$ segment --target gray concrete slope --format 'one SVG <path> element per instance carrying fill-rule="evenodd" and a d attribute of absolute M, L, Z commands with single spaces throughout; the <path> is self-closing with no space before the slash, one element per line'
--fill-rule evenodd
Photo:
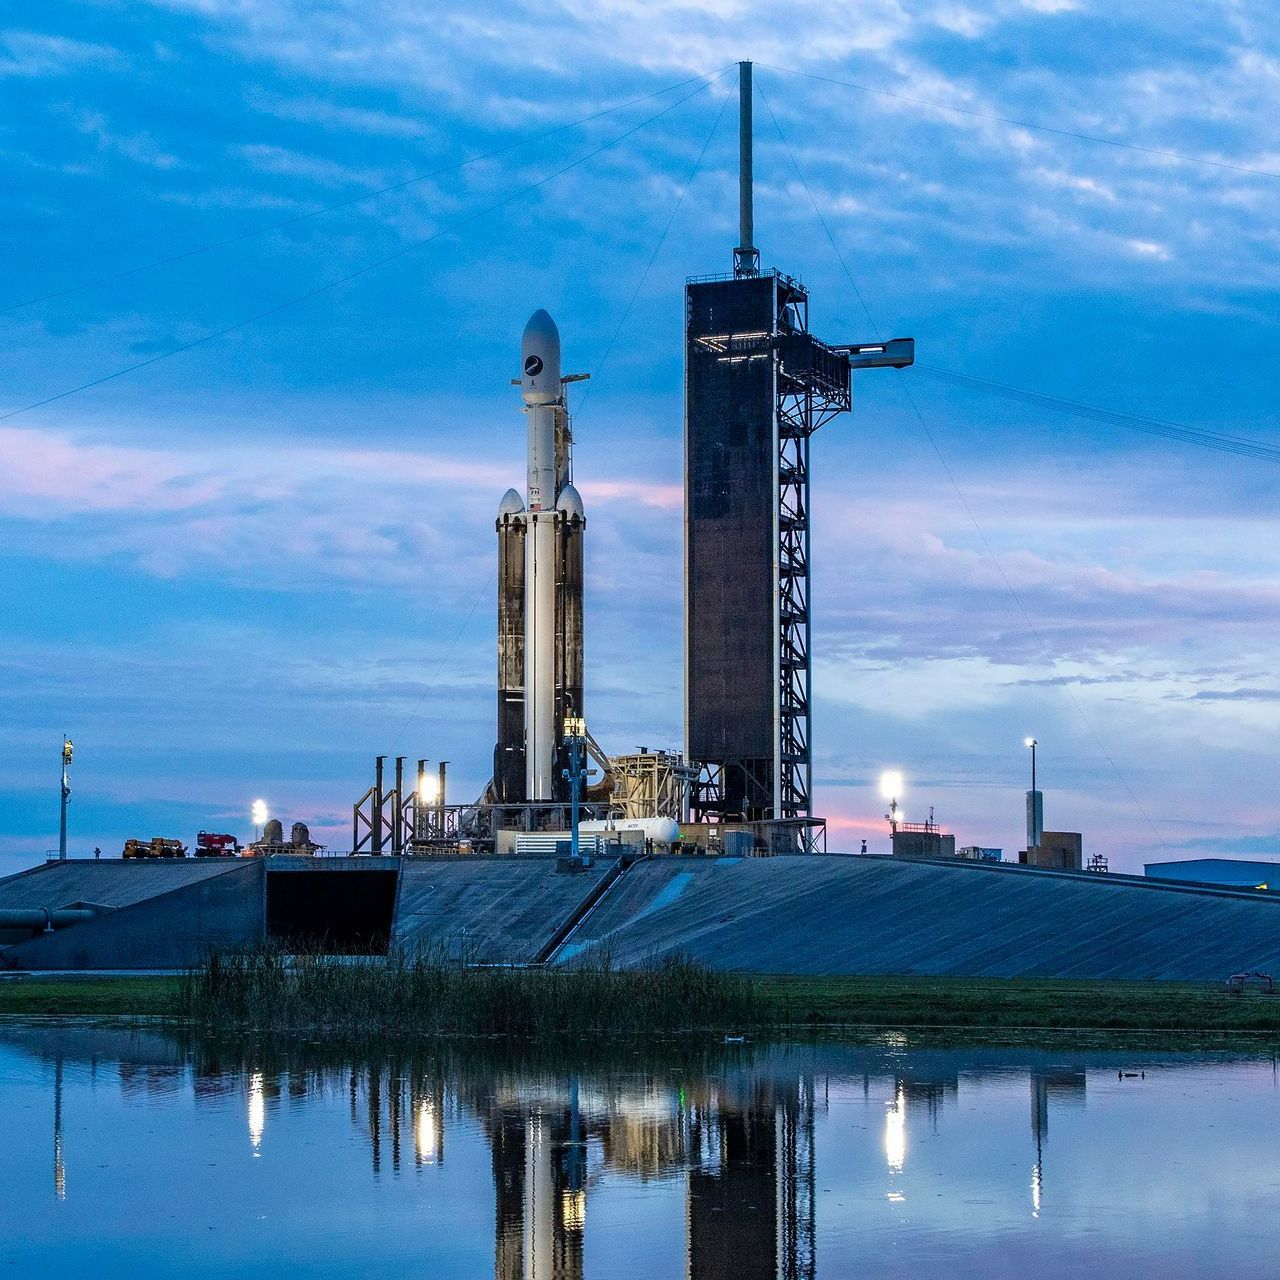
<path fill-rule="evenodd" d="M 224 868 L 224 874 L 208 875 L 52 934 L 43 934 L 0 951 L 0 966 L 31 970 L 122 969 L 183 969 L 201 962 L 211 948 L 236 948 L 263 941 L 265 934 L 264 866 L 262 860 L 237 861 Z"/>
<path fill-rule="evenodd" d="M 556 957 L 560 964 L 600 946 L 620 964 L 634 965 L 679 952 L 711 966 L 746 971 L 806 974 L 908 974 L 1025 977 L 1221 980 L 1234 971 L 1260 969 L 1280 976 L 1280 897 L 1217 895 L 1098 875 L 1041 872 L 1024 868 L 911 863 L 886 859 L 832 856 L 705 860 L 654 860 L 636 865 L 608 892 Z"/>
<path fill-rule="evenodd" d="M 460 953 L 476 963 L 527 963 L 533 960 L 608 874 L 613 863 L 604 863 L 578 874 L 557 873 L 555 857 L 508 857 L 495 859 L 463 858 L 405 859 L 402 864 L 396 913 L 392 935 L 393 946 L 441 948 L 448 954 Z"/>
<path fill-rule="evenodd" d="M 50 862 L 0 879 L 0 908 L 56 908 L 82 902 L 114 907 L 121 907 L 232 871 L 244 863 L 236 859 L 183 859 L 168 860 L 71 860 Z"/>

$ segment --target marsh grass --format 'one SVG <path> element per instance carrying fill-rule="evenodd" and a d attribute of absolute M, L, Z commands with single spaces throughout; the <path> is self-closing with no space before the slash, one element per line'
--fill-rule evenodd
<path fill-rule="evenodd" d="M 183 1015 L 212 1030 L 254 1030 L 275 1033 L 320 1032 L 341 1037 L 416 1037 L 469 1035 L 529 1038 L 549 1036 L 647 1036 L 695 1031 L 725 1034 L 762 1021 L 757 983 L 742 976 L 712 971 L 680 959 L 667 960 L 648 968 L 620 970 L 604 958 L 578 966 L 546 968 L 473 967 L 451 963 L 435 952 L 394 952 L 389 956 L 356 961 L 325 955 L 292 955 L 268 946 L 241 952 L 215 953 L 181 980 L 179 1003 Z"/>

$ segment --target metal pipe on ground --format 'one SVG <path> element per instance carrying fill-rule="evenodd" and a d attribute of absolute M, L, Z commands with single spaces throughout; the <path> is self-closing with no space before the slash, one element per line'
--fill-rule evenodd
<path fill-rule="evenodd" d="M 39 932 L 47 932 L 98 918 L 100 912 L 87 908 L 9 908 L 0 910 L 0 929 L 29 929 Z"/>

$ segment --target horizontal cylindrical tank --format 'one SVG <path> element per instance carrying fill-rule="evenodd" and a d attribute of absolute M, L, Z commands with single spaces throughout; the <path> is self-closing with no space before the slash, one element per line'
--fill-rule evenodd
<path fill-rule="evenodd" d="M 12 908 L 0 909 L 0 929 L 28 929 L 34 931 L 61 928 L 95 919 L 100 913 L 92 908 Z"/>
<path fill-rule="evenodd" d="M 262 842 L 266 844 L 284 844 L 282 822 L 277 819 L 269 819 L 264 826 Z"/>
<path fill-rule="evenodd" d="M 679 839 L 679 826 L 675 819 L 668 817 L 650 817 L 646 818 L 599 820 L 587 820 L 579 824 L 579 833 L 604 834 L 610 831 L 624 832 L 641 831 L 645 839 L 660 844 L 673 844 Z"/>
<path fill-rule="evenodd" d="M 291 844 L 296 847 L 309 846 L 310 844 L 309 828 L 304 822 L 293 822 L 291 832 Z"/>

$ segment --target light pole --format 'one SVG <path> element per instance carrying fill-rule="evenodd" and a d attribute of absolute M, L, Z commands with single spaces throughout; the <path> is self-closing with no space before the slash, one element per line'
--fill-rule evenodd
<path fill-rule="evenodd" d="M 897 833 L 899 817 L 898 795 L 903 791 L 903 776 L 900 771 L 892 770 L 882 774 L 880 781 L 880 793 L 882 798 L 889 801 L 889 809 L 885 816 L 890 825 L 891 835 Z"/>
<path fill-rule="evenodd" d="M 1023 743 L 1031 751 L 1031 788 L 1026 797 L 1027 851 L 1039 848 L 1043 834 L 1043 799 L 1037 785 L 1037 740 L 1033 737 L 1027 737 Z"/>
<path fill-rule="evenodd" d="M 582 779 L 592 776 L 594 771 L 583 767 L 582 750 L 585 743 L 586 731 L 585 720 L 581 717 L 566 717 L 564 723 L 565 740 L 570 749 L 570 767 L 562 772 L 562 776 L 570 782 L 571 802 L 571 858 L 575 864 L 580 859 L 579 809 Z"/>
<path fill-rule="evenodd" d="M 251 817 L 255 830 L 255 840 L 260 839 L 264 827 L 269 817 L 268 809 L 265 800 L 259 799 L 252 802 Z"/>
<path fill-rule="evenodd" d="M 60 819 L 59 860 L 67 860 L 67 813 L 71 790 L 69 779 L 69 769 L 73 756 L 73 742 L 64 735 L 61 756 Z"/>

